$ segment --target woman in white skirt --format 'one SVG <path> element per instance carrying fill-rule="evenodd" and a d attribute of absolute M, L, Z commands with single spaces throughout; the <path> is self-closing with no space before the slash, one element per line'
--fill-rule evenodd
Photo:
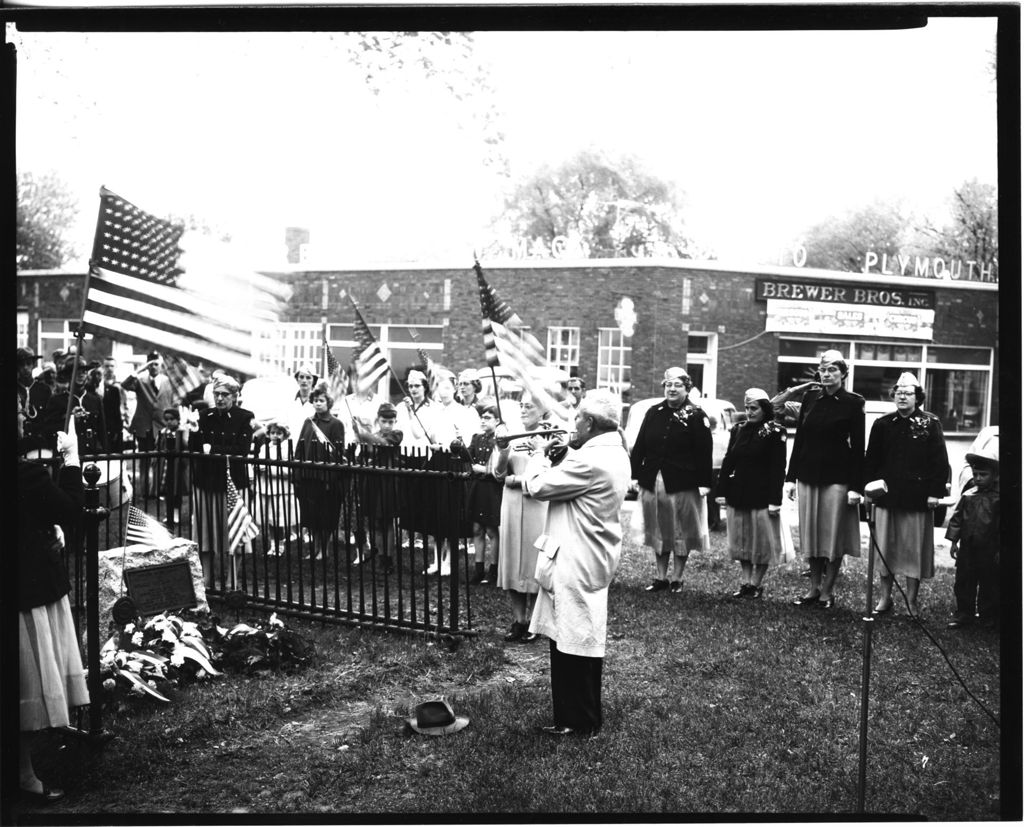
<path fill-rule="evenodd" d="M 906 596 L 909 614 L 917 616 L 920 581 L 934 576 L 934 511 L 944 493 L 949 473 L 948 457 L 941 422 L 936 416 L 920 409 L 926 395 L 917 378 L 909 372 L 903 372 L 891 390 L 898 411 L 876 419 L 871 429 L 865 461 L 864 477 L 870 491 L 885 491 L 872 499 L 875 506 L 875 536 L 881 559 L 875 557 L 881 584 L 879 599 L 873 611 L 877 614 L 887 613 L 893 609 L 892 590 L 895 575 L 906 577 Z"/>
<path fill-rule="evenodd" d="M 656 575 L 646 592 L 668 591 L 675 593 L 682 591 L 682 576 L 689 554 L 693 551 L 705 551 L 709 546 L 709 539 L 706 498 L 712 483 L 712 438 L 708 417 L 688 396 L 693 381 L 681 367 L 672 367 L 665 371 L 662 383 L 666 400 L 651 408 L 644 417 L 631 454 L 632 475 L 641 489 L 640 501 L 645 529 L 644 542 L 654 551 Z M 668 574 L 669 557 L 673 560 L 671 581 Z"/>
<path fill-rule="evenodd" d="M 70 708 L 89 704 L 89 696 L 69 600 L 70 585 L 62 555 L 63 541 L 55 526 L 60 526 L 66 537 L 81 520 L 84 494 L 73 416 L 68 427 L 71 433 L 57 432 L 57 447 L 64 460 L 55 485 L 46 465 L 19 458 L 17 487 L 18 507 L 18 552 L 20 727 L 19 785 L 22 792 L 40 802 L 49 803 L 63 798 L 63 791 L 49 787 L 36 776 L 31 753 L 35 733 L 44 729 L 67 727 L 70 722 Z M 22 438 L 23 415 L 19 404 L 18 433 Z"/>
<path fill-rule="evenodd" d="M 831 610 L 835 605 L 833 589 L 844 556 L 860 556 L 860 534 L 858 506 L 862 499 L 865 428 L 864 398 L 842 387 L 848 373 L 847 364 L 839 350 L 827 350 L 821 355 L 817 378 L 822 388 L 807 392 L 802 403 L 787 475 L 786 491 L 790 499 L 798 498 L 799 529 L 801 552 L 809 559 L 810 583 L 807 592 L 792 602 L 799 607 Z"/>
<path fill-rule="evenodd" d="M 786 428 L 773 421 L 773 408 L 767 392 L 757 387 L 745 391 L 744 402 L 747 420 L 733 428 L 718 480 L 716 498 L 718 505 L 727 505 L 727 525 L 729 549 L 732 559 L 740 563 L 742 575 L 740 588 L 732 595 L 736 598 L 760 598 L 762 594 L 762 581 L 770 565 L 781 560 L 782 542 L 779 517 L 786 466 Z"/>

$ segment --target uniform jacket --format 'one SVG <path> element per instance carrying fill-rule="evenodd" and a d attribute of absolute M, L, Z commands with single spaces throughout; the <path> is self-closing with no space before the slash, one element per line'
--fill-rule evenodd
<path fill-rule="evenodd" d="M 946 539 L 959 541 L 961 551 L 987 553 L 993 557 L 999 549 L 1000 537 L 1000 521 L 999 490 L 997 486 L 983 491 L 976 488 L 969 489 L 962 495 L 950 519 L 946 534 Z"/>
<path fill-rule="evenodd" d="M 536 541 L 545 548 L 538 557 L 536 577 L 540 587 L 530 627 L 531 632 L 544 635 L 555 641 L 560 652 L 587 657 L 604 657 L 606 641 L 608 588 L 619 565 L 622 534 L 618 515 L 630 480 L 630 463 L 619 434 L 612 432 L 596 435 L 577 449 L 571 449 L 556 467 L 539 452 L 529 460 L 522 479 L 523 490 L 535 499 L 549 502 L 543 535 Z"/>
<path fill-rule="evenodd" d="M 80 396 L 76 394 L 72 402 L 72 410 L 80 405 L 86 412 L 85 416 L 76 418 L 75 426 L 82 454 L 96 453 L 107 448 L 107 439 L 106 422 L 101 398 L 96 394 L 86 390 Z M 55 448 L 57 431 L 65 430 L 65 419 L 69 396 L 68 390 L 51 395 L 36 433 L 45 439 L 47 447 Z"/>
<path fill-rule="evenodd" d="M 645 490 L 654 491 L 658 471 L 662 473 L 666 491 L 670 493 L 701 487 L 711 488 L 712 482 L 712 438 L 708 418 L 700 408 L 688 401 L 675 411 L 664 401 L 647 412 L 639 430 L 631 457 L 632 475 Z"/>
<path fill-rule="evenodd" d="M 927 497 L 943 498 L 949 473 L 947 452 L 940 420 L 933 415 L 918 409 L 908 417 L 902 417 L 898 413 L 888 414 L 876 420 L 871 429 L 864 466 L 864 484 L 883 478 L 889 488 L 885 495 L 874 500 L 875 505 L 886 508 L 915 511 L 927 511 Z"/>
<path fill-rule="evenodd" d="M 729 444 L 719 475 L 716 496 L 724 497 L 729 505 L 735 508 L 747 510 L 764 509 L 771 505 L 781 505 L 786 463 L 786 428 L 775 422 L 767 421 L 759 423 L 746 422 L 736 426 L 731 431 Z"/>
<path fill-rule="evenodd" d="M 841 388 L 831 396 L 820 390 L 809 391 L 804 397 L 786 479 L 791 482 L 797 480 L 815 486 L 838 484 L 846 485 L 850 491 L 863 492 L 863 465 L 865 432 L 864 397 Z"/>
<path fill-rule="evenodd" d="M 146 438 L 148 434 L 155 440 L 163 423 L 163 410 L 172 405 L 173 394 L 168 377 L 159 373 L 153 378 L 147 372 L 143 378 L 135 374 L 127 377 L 122 384 L 122 389 L 136 393 L 136 408 L 128 429 L 138 438 Z"/>
<path fill-rule="evenodd" d="M 58 473 L 58 483 L 54 484 L 47 466 L 19 459 L 17 484 L 18 512 L 18 599 L 20 612 L 57 601 L 70 591 L 70 583 L 53 526 L 60 525 L 68 538 L 72 536 L 80 521 L 84 502 L 84 491 L 80 467 L 63 467 Z"/>
<path fill-rule="evenodd" d="M 197 487 L 208 491 L 222 491 L 226 490 L 225 463 L 224 459 L 216 459 L 214 455 L 248 455 L 253 438 L 253 412 L 236 405 L 223 413 L 215 407 L 199 412 L 198 429 L 189 435 L 189 451 L 201 454 L 205 443 L 211 445 L 210 456 L 193 456 L 194 480 Z M 231 463 L 231 477 L 240 492 L 248 483 L 248 475 L 244 461 L 234 459 Z"/>

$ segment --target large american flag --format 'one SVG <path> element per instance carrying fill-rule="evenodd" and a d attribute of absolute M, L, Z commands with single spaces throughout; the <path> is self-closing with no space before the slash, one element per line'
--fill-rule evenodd
<path fill-rule="evenodd" d="M 389 371 L 389 365 L 379 344 L 373 336 L 354 301 L 352 299 L 353 309 L 355 314 L 354 335 L 357 344 L 356 367 L 358 393 L 364 393 L 375 387 L 380 378 Z"/>
<path fill-rule="evenodd" d="M 246 540 L 250 540 L 258 536 L 259 531 L 248 509 L 242 500 L 230 474 L 230 468 L 228 464 L 226 483 L 226 503 L 228 527 L 228 552 L 232 551 L 241 543 Z"/>
<path fill-rule="evenodd" d="M 158 548 L 166 548 L 172 544 L 174 539 L 166 528 L 156 520 L 143 511 L 132 505 L 129 505 L 125 536 L 125 544 L 141 544 Z"/>
<path fill-rule="evenodd" d="M 530 332 L 524 329 L 521 319 L 487 282 L 479 262 L 474 262 L 482 314 L 482 326 L 487 364 L 491 367 L 505 366 L 531 395 L 538 407 L 548 411 L 559 411 L 561 406 L 557 399 L 544 387 L 543 375 L 549 368 L 544 348 Z"/>
<path fill-rule="evenodd" d="M 164 351 L 188 355 L 207 363 L 245 374 L 255 374 L 260 371 L 253 357 L 254 326 L 275 320 L 280 303 L 290 297 L 290 289 L 273 279 L 254 273 L 240 274 L 220 265 L 210 272 L 202 272 L 202 261 L 196 264 L 197 273 L 188 278 L 180 263 L 183 226 L 155 217 L 103 187 L 90 266 L 90 277 L 83 323 L 84 330 L 145 348 L 156 346 Z M 226 295 L 236 298 L 230 306 L 225 301 Z"/>

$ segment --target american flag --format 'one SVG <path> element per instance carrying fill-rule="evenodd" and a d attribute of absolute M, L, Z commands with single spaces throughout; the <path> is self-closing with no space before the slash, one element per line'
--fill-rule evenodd
<path fill-rule="evenodd" d="M 548 411 L 559 411 L 561 406 L 557 399 L 545 389 L 541 376 L 549 367 L 544 349 L 533 335 L 524 329 L 521 319 L 487 282 L 479 262 L 473 262 L 478 282 L 486 360 L 489 367 L 496 367 L 500 364 L 509 369 L 531 395 L 538 407 Z"/>
<path fill-rule="evenodd" d="M 417 346 L 417 353 L 421 362 L 424 366 L 424 372 L 429 385 L 432 389 L 442 374 L 447 372 L 446 369 L 440 366 L 421 348 Z M 419 338 L 415 328 L 410 328 L 410 333 L 412 340 L 418 344 Z"/>
<path fill-rule="evenodd" d="M 326 371 L 326 376 L 331 395 L 334 399 L 339 399 L 348 392 L 348 377 L 342 369 L 325 337 L 322 341 L 323 350 L 325 355 Z"/>
<path fill-rule="evenodd" d="M 253 357 L 254 327 L 275 321 L 280 303 L 288 299 L 291 290 L 274 279 L 254 273 L 238 274 L 225 265 L 204 274 L 200 260 L 189 274 L 181 265 L 183 226 L 155 217 L 102 187 L 83 322 L 83 330 L 149 349 L 155 346 L 245 374 L 256 374 L 260 371 Z M 230 311 L 224 299 L 234 296 Z"/>
<path fill-rule="evenodd" d="M 374 388 L 381 377 L 389 371 L 389 365 L 378 343 L 373 336 L 354 301 L 350 296 L 355 314 L 354 335 L 357 344 L 356 367 L 358 393 L 365 393 L 369 390 Z"/>
<path fill-rule="evenodd" d="M 143 511 L 129 504 L 128 517 L 125 535 L 125 544 L 141 544 L 158 548 L 166 548 L 172 544 L 174 539 L 166 528 L 156 520 Z"/>
<path fill-rule="evenodd" d="M 249 511 L 242 500 L 230 474 L 230 467 L 226 460 L 227 473 L 226 486 L 226 505 L 228 520 L 228 552 L 232 551 L 241 543 L 246 540 L 250 540 L 258 536 L 259 531 Z"/>
<path fill-rule="evenodd" d="M 163 358 L 165 373 L 169 379 L 172 391 L 173 404 L 177 405 L 184 399 L 185 395 L 203 383 L 197 368 L 175 355 L 167 354 Z"/>

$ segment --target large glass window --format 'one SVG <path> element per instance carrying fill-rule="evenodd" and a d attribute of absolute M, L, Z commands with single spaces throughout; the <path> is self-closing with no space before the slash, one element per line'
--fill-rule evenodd
<path fill-rule="evenodd" d="M 928 370 L 925 385 L 928 410 L 939 416 L 946 431 L 967 431 L 978 430 L 987 423 L 988 375 L 987 371 L 933 368 Z"/>
<path fill-rule="evenodd" d="M 825 349 L 834 348 L 846 355 L 850 370 L 847 386 L 870 402 L 891 402 L 890 391 L 903 371 L 914 373 L 926 388 L 925 409 L 940 417 L 946 432 L 976 431 L 988 424 L 990 419 L 991 350 L 986 348 L 923 345 L 894 342 L 826 342 L 810 339 L 780 339 L 778 371 L 778 390 L 814 379 L 820 355 Z"/>
<path fill-rule="evenodd" d="M 579 368 L 580 329 L 576 327 L 549 327 L 548 332 L 548 340 L 547 347 L 549 364 L 571 374 L 573 373 L 572 368 Z"/>
<path fill-rule="evenodd" d="M 608 389 L 621 396 L 624 404 L 629 401 L 631 385 L 631 346 L 618 328 L 598 328 L 598 355 L 596 387 Z"/>

